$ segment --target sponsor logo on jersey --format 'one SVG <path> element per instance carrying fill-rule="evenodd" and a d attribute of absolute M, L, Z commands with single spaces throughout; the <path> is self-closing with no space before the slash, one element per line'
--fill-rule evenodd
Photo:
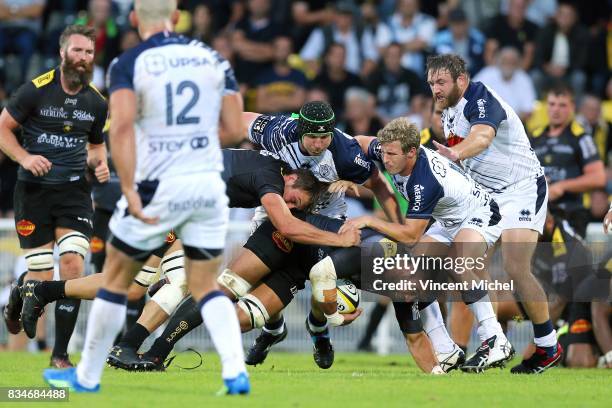
<path fill-rule="evenodd" d="M 206 65 L 217 64 L 217 61 L 211 61 L 204 57 L 183 57 L 179 58 L 173 58 L 168 61 L 170 67 L 174 68 L 178 68 L 186 66 L 191 66 L 198 67 Z"/>
<path fill-rule="evenodd" d="M 35 230 L 36 226 L 30 221 L 23 219 L 18 222 L 17 221 L 16 227 L 17 233 L 22 236 L 26 237 L 32 234 Z"/>
<path fill-rule="evenodd" d="M 90 243 L 91 252 L 94 253 L 99 253 L 103 251 L 105 246 L 104 241 L 100 238 L 96 236 L 93 236 Z"/>
<path fill-rule="evenodd" d="M 68 112 L 63 109 L 63 107 L 49 106 L 40 109 L 39 114 L 42 116 L 61 119 L 68 119 Z"/>
<path fill-rule="evenodd" d="M 420 185 L 421 184 L 418 184 L 414 185 L 414 202 L 412 206 L 412 210 L 415 211 L 419 211 L 421 206 L 422 196 L 422 191 L 424 190 L 424 186 Z"/>
<path fill-rule="evenodd" d="M 214 208 L 217 202 L 216 198 L 208 198 L 200 197 L 196 199 L 191 199 L 183 201 L 169 201 L 168 206 L 168 210 L 171 212 L 178 212 L 192 210 L 198 210 L 206 208 Z"/>
<path fill-rule="evenodd" d="M 87 224 L 93 228 L 93 224 L 91 220 L 87 218 L 83 217 L 81 217 L 77 216 L 77 220 L 83 222 Z"/>
<path fill-rule="evenodd" d="M 290 253 L 293 247 L 293 243 L 285 237 L 278 231 L 274 231 L 272 235 L 272 238 L 276 246 L 284 252 L 289 253 Z"/>
<path fill-rule="evenodd" d="M 39 88 L 50 83 L 53 80 L 54 76 L 55 70 L 51 70 L 51 71 L 41 75 L 34 79 L 32 81 L 36 88 Z"/>
<path fill-rule="evenodd" d="M 254 133 L 263 134 L 265 128 L 270 121 L 271 118 L 263 115 L 262 115 L 258 117 L 257 117 L 253 123 L 251 127 L 251 132 Z"/>
<path fill-rule="evenodd" d="M 370 163 L 362 158 L 360 155 L 357 155 L 354 160 L 355 164 L 356 164 L 369 170 L 370 170 Z"/>
<path fill-rule="evenodd" d="M 569 329 L 570 333 L 576 333 L 574 334 L 585 333 L 589 332 L 592 330 L 592 326 L 591 322 L 585 319 L 579 319 L 572 323 Z"/>
<path fill-rule="evenodd" d="M 88 112 L 81 110 L 74 110 L 72 116 L 73 119 L 76 119 L 82 121 L 88 121 L 92 122 L 95 121 L 95 116 L 92 115 Z"/>
<path fill-rule="evenodd" d="M 531 215 L 531 211 L 527 209 L 524 209 L 520 211 L 519 221 L 530 221 L 532 220 Z"/>
<path fill-rule="evenodd" d="M 80 138 L 73 137 L 54 135 L 48 135 L 44 133 L 37 138 L 37 143 L 42 144 L 47 144 L 51 145 L 55 147 L 61 147 L 72 148 L 76 147 L 78 143 L 84 143 L 84 140 L 78 139 Z"/>
<path fill-rule="evenodd" d="M 478 99 L 476 103 L 477 103 L 477 106 L 479 114 L 478 115 L 479 119 L 482 119 L 486 117 L 486 115 L 485 104 L 487 103 L 486 99 Z"/>
<path fill-rule="evenodd" d="M 77 102 L 77 98 L 66 98 L 64 104 L 65 105 L 71 105 L 76 106 Z"/>

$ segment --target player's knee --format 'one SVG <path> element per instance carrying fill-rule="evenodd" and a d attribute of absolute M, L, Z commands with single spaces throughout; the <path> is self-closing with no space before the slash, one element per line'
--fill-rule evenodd
<path fill-rule="evenodd" d="M 240 298 L 246 296 L 249 292 L 252 286 L 249 282 L 244 279 L 229 269 L 225 269 L 219 276 L 217 279 L 217 283 L 223 288 L 225 293 L 231 293 L 230 298 Z"/>
<path fill-rule="evenodd" d="M 184 267 L 184 254 L 182 250 L 179 250 L 165 255 L 161 262 L 161 271 L 168 280 L 170 285 L 179 289 L 184 297 L 187 293 L 187 279 Z"/>
<path fill-rule="evenodd" d="M 136 283 L 142 287 L 147 288 L 151 285 L 159 280 L 160 268 L 158 267 L 154 267 L 146 265 L 143 265 L 141 269 L 134 279 Z"/>
<path fill-rule="evenodd" d="M 166 284 L 156 292 L 152 299 L 161 309 L 169 315 L 172 315 L 186 295 L 185 291 L 182 290 L 180 286 L 176 285 Z"/>
<path fill-rule="evenodd" d="M 334 264 L 331 258 L 328 256 L 320 261 L 311 268 L 309 276 L 312 286 L 312 290 L 314 299 L 319 302 L 333 302 L 336 298 L 336 281 L 337 277 Z"/>
<path fill-rule="evenodd" d="M 249 324 L 251 328 L 262 328 L 269 319 L 269 314 L 264 304 L 256 297 L 250 294 L 248 294 L 240 299 L 237 304 L 240 309 L 244 312 L 248 320 Z"/>
<path fill-rule="evenodd" d="M 127 301 L 131 302 L 139 300 L 146 294 L 146 287 L 144 287 L 138 284 L 131 284 L 128 290 L 127 297 Z"/>
<path fill-rule="evenodd" d="M 77 231 L 73 231 L 61 237 L 57 242 L 60 258 L 61 258 L 68 254 L 75 254 L 79 255 L 83 260 L 87 254 L 89 250 L 89 239 L 83 234 Z"/>
<path fill-rule="evenodd" d="M 80 255 L 73 253 L 66 253 L 60 257 L 60 275 L 62 279 L 67 280 L 73 279 L 77 278 L 81 276 L 84 269 L 84 262 Z"/>
<path fill-rule="evenodd" d="M 48 248 L 42 249 L 34 249 L 29 251 L 25 254 L 25 258 L 28 269 L 28 271 L 35 272 L 45 272 L 53 269 L 54 267 L 53 250 Z"/>
<path fill-rule="evenodd" d="M 237 315 L 238 317 L 240 328 L 242 333 L 245 333 L 250 331 L 254 328 L 251 326 L 251 320 L 249 315 L 237 304 L 235 306 Z"/>

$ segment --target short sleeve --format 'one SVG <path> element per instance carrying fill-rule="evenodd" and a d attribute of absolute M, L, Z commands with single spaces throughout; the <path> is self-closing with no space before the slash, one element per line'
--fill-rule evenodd
<path fill-rule="evenodd" d="M 418 178 L 419 183 L 412 183 L 406 187 L 406 192 L 408 196 L 409 207 L 406 216 L 408 218 L 427 219 L 431 217 L 436 206 L 439 200 L 445 195 L 442 187 L 433 174 L 428 174 L 426 177 Z"/>
<path fill-rule="evenodd" d="M 368 147 L 367 156 L 368 159 L 382 163 L 382 151 L 380 143 L 378 139 L 374 138 L 371 142 Z"/>
<path fill-rule="evenodd" d="M 296 124 L 291 123 L 293 120 L 288 117 L 282 116 L 260 115 L 254 120 L 249 129 L 248 134 L 249 140 L 263 149 L 272 152 L 277 153 L 285 146 L 291 143 L 290 137 L 286 136 L 296 129 Z"/>
<path fill-rule="evenodd" d="M 115 91 L 123 88 L 134 89 L 133 81 L 134 67 L 134 60 L 125 54 L 120 57 L 115 58 L 111 63 L 109 67 L 107 81 L 107 88 L 110 96 Z"/>
<path fill-rule="evenodd" d="M 497 99 L 487 91 L 480 96 L 469 101 L 464 108 L 464 114 L 471 126 L 478 124 L 485 124 L 493 127 L 496 131 L 503 120 L 508 119 L 505 111 Z"/>
<path fill-rule="evenodd" d="M 334 135 L 335 143 L 342 145 L 333 155 L 340 156 L 336 165 L 340 179 L 351 181 L 355 183 L 361 184 L 365 183 L 376 169 L 375 165 L 363 152 L 358 142 L 353 138 L 337 130 Z"/>
<path fill-rule="evenodd" d="M 273 193 L 282 196 L 284 191 L 284 180 L 278 168 L 268 167 L 259 172 L 254 173 L 254 184 L 259 198 L 268 193 Z"/>
<path fill-rule="evenodd" d="M 584 134 L 577 139 L 578 147 L 577 152 L 578 160 L 581 166 L 581 167 L 601 159 L 598 153 L 597 148 L 591 135 Z"/>
<path fill-rule="evenodd" d="M 225 80 L 225 84 L 224 88 L 223 95 L 227 95 L 234 94 L 239 92 L 239 88 L 234 71 L 230 64 L 227 60 L 221 59 L 221 67 L 224 71 Z"/>
<path fill-rule="evenodd" d="M 36 88 L 33 83 L 29 81 L 17 89 L 17 90 L 11 97 L 6 107 L 8 112 L 17 122 L 21 124 L 26 121 L 32 110 L 35 108 L 38 97 Z"/>
<path fill-rule="evenodd" d="M 107 123 L 108 117 L 108 105 L 105 101 L 101 101 L 100 106 L 97 111 L 99 112 L 96 116 L 91 132 L 88 139 L 89 143 L 94 144 L 100 144 L 104 143 L 104 131 Z"/>

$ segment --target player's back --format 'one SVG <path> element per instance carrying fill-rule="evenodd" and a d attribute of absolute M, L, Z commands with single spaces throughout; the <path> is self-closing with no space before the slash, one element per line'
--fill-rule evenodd
<path fill-rule="evenodd" d="M 179 175 L 222 170 L 222 159 L 218 134 L 219 118 L 224 94 L 229 91 L 235 92 L 237 88 L 229 63 L 221 58 L 216 52 L 200 42 L 174 33 L 164 32 L 154 35 L 138 46 L 122 55 L 111 64 L 109 92 L 122 88 L 131 88 L 136 92 L 138 108 L 136 124 L 137 162 L 136 181 L 157 179 Z"/>

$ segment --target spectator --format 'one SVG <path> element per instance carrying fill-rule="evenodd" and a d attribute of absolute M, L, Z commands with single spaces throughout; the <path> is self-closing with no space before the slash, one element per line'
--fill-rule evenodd
<path fill-rule="evenodd" d="M 345 69 L 346 50 L 344 45 L 339 43 L 334 43 L 328 49 L 325 55 L 324 64 L 321 71 L 314 81 L 317 86 L 328 91 L 329 97 L 329 101 L 337 117 L 341 117 L 344 110 L 344 96 L 347 89 L 351 87 L 361 87 L 362 83 L 359 77 Z"/>
<path fill-rule="evenodd" d="M 256 81 L 257 90 L 256 101 L 257 112 L 264 113 L 289 113 L 298 111 L 305 101 L 305 91 L 307 87 L 307 80 L 305 76 L 302 72 L 290 67 L 288 59 L 292 52 L 292 42 L 290 37 L 280 36 L 275 39 L 273 44 L 274 48 L 274 65 L 260 76 Z"/>
<path fill-rule="evenodd" d="M 121 36 L 120 45 L 120 52 L 124 52 L 134 47 L 140 43 L 140 39 L 139 35 L 137 31 L 133 29 L 128 29 L 123 32 Z"/>
<path fill-rule="evenodd" d="M 291 11 L 293 20 L 295 24 L 292 29 L 292 33 L 296 49 L 301 49 L 314 28 L 328 25 L 332 23 L 334 16 L 334 12 L 328 5 L 328 0 L 318 0 L 302 1 L 298 0 L 293 2 Z"/>
<path fill-rule="evenodd" d="M 420 77 L 424 77 L 425 52 L 429 47 L 435 36 L 436 32 L 436 22 L 434 18 L 430 16 L 419 12 L 419 4 L 418 0 L 398 0 L 396 13 L 391 18 L 385 28 L 378 31 L 376 41 L 378 48 L 384 48 L 393 42 L 400 43 L 404 51 L 402 58 L 402 67 L 415 71 Z"/>
<path fill-rule="evenodd" d="M 519 116 L 522 121 L 526 122 L 533 111 L 536 100 L 536 92 L 531 77 L 520 67 L 521 59 L 519 51 L 512 47 L 504 47 L 498 53 L 496 58 L 497 62 L 495 66 L 488 66 L 481 70 L 473 79 L 483 83 L 491 88 L 509 104 Z"/>
<path fill-rule="evenodd" d="M 529 0 L 525 13 L 525 17 L 539 27 L 545 26 L 554 15 L 557 9 L 557 0 Z M 503 12 L 507 11 L 509 6 L 509 0 L 503 0 L 501 8 Z"/>
<path fill-rule="evenodd" d="M 466 62 L 469 73 L 473 76 L 484 66 L 484 51 L 486 38 L 479 30 L 470 26 L 465 13 L 461 8 L 457 8 L 450 11 L 448 15 L 449 28 L 441 31 L 436 34 L 433 46 L 435 52 L 439 54 L 454 53 L 460 55 Z"/>
<path fill-rule="evenodd" d="M 574 6 L 568 2 L 559 5 L 554 21 L 546 26 L 540 33 L 537 40 L 535 60 L 535 69 L 532 74 L 534 81 L 539 92 L 544 92 L 553 82 L 561 80 L 570 83 L 578 100 L 584 89 L 586 81 L 585 69 L 588 57 L 589 34 L 587 29 L 580 24 Z"/>
<path fill-rule="evenodd" d="M 99 89 L 105 89 L 104 72 L 114 58 L 119 54 L 120 48 L 120 32 L 111 12 L 111 0 L 90 0 L 88 6 L 88 11 L 81 13 L 75 22 L 78 25 L 84 25 L 95 28 L 96 32 L 94 68 L 94 77 L 92 81 Z"/>
<path fill-rule="evenodd" d="M 367 89 L 376 96 L 377 100 L 378 113 L 385 122 L 408 113 L 410 109 L 410 104 L 413 97 L 426 93 L 425 84 L 418 76 L 417 74 L 401 66 L 402 48 L 398 43 L 393 43 L 388 46 L 384 52 L 382 62 L 378 69 L 367 79 Z"/>
<path fill-rule="evenodd" d="M 31 58 L 35 52 L 39 33 L 40 35 L 42 16 L 46 0 L 0 0 L 0 67 L 4 65 L 3 57 L 9 53 L 14 53 L 18 55 L 20 62 L 20 66 L 19 75 L 16 79 L 16 83 L 20 84 L 25 81 Z"/>
<path fill-rule="evenodd" d="M 525 17 L 526 7 L 528 0 L 510 0 L 507 15 L 499 15 L 491 19 L 488 24 L 485 34 L 487 38 L 485 49 L 485 64 L 490 65 L 495 64 L 495 54 L 498 49 L 511 46 L 521 51 L 522 57 L 521 66 L 525 71 L 529 71 L 533 62 L 534 48 L 535 39 L 539 28 Z"/>
<path fill-rule="evenodd" d="M 324 101 L 330 103 L 330 98 L 328 93 L 325 89 L 320 86 L 316 85 L 314 85 L 308 90 L 306 94 L 306 98 L 305 102 L 320 101 Z"/>
<path fill-rule="evenodd" d="M 606 182 L 604 167 L 592 138 L 578 122 L 574 120 L 575 106 L 574 98 L 571 88 L 564 84 L 558 84 L 549 91 L 547 98 L 547 107 L 550 124 L 533 132 L 531 143 L 534 150 L 544 169 L 549 185 L 549 201 L 565 212 L 565 217 L 578 234 L 584 237 L 589 218 L 589 210 L 584 207 L 583 200 L 583 194 L 604 187 Z"/>
<path fill-rule="evenodd" d="M 591 134 L 595 143 L 600 157 L 606 167 L 607 180 L 612 180 L 612 170 L 610 167 L 610 160 L 609 156 L 612 149 L 612 123 L 604 119 L 602 115 L 602 104 L 601 100 L 598 96 L 591 94 L 587 94 L 582 99 L 580 106 L 580 112 L 576 120 L 583 125 L 587 133 Z M 607 212 L 609 207 L 608 200 L 608 193 L 604 190 L 600 190 L 591 192 L 591 214 L 593 218 L 599 221 L 604 217 Z M 607 185 L 606 190 L 612 190 Z"/>
<path fill-rule="evenodd" d="M 213 35 L 213 20 L 210 8 L 205 4 L 199 4 L 194 8 L 192 16 L 191 29 L 187 35 L 192 38 L 197 39 L 207 44 L 211 43 Z"/>
<path fill-rule="evenodd" d="M 456 7 L 459 3 L 461 7 L 466 13 L 469 21 L 472 26 L 484 30 L 490 22 L 490 20 L 499 14 L 501 7 L 501 0 L 489 0 L 485 1 L 479 0 L 450 0 Z"/>
<path fill-rule="evenodd" d="M 281 33 L 281 27 L 273 23 L 270 17 L 270 0 L 248 0 L 248 15 L 238 23 L 232 37 L 232 44 L 236 54 L 236 65 L 238 80 L 240 82 L 252 86 L 255 79 L 264 71 L 270 67 L 274 56 L 272 42 L 275 37 Z"/>
<path fill-rule="evenodd" d="M 299 54 L 312 72 L 318 72 L 318 60 L 330 47 L 334 43 L 344 44 L 345 52 L 345 69 L 354 75 L 360 75 L 364 78 L 374 70 L 378 55 L 376 51 L 372 34 L 356 23 L 354 16 L 355 9 L 352 3 L 341 0 L 335 6 L 333 24 L 329 26 L 318 28 L 313 31 Z"/>
<path fill-rule="evenodd" d="M 1 152 L 0 153 L 0 218 L 13 218 L 13 195 L 17 178 L 17 172 L 19 165 Z"/>
<path fill-rule="evenodd" d="M 349 88 L 345 95 L 345 112 L 344 116 L 345 128 L 345 132 L 351 136 L 358 135 L 362 135 L 375 136 L 379 130 L 384 127 L 384 123 L 377 117 L 375 109 L 375 97 L 363 88 Z"/>

